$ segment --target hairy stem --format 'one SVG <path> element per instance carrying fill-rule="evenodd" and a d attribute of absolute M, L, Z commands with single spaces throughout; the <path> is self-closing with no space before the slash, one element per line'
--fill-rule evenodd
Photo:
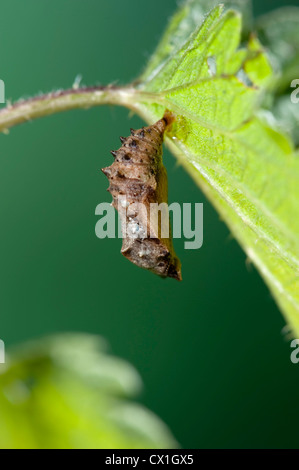
<path fill-rule="evenodd" d="M 0 132 L 5 132 L 10 128 L 21 123 L 60 112 L 78 108 L 85 109 L 92 107 L 106 104 L 117 105 L 122 105 L 138 113 L 139 103 L 153 101 L 153 97 L 137 90 L 131 87 L 125 87 L 121 88 L 110 86 L 99 86 L 97 87 L 90 87 L 58 91 L 49 93 L 25 100 L 21 100 L 0 110 Z"/>

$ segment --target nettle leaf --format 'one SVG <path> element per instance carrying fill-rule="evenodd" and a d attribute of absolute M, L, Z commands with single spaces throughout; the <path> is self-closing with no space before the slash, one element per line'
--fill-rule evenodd
<path fill-rule="evenodd" d="M 167 145 L 187 169 L 216 207 L 247 254 L 261 273 L 285 315 L 293 332 L 299 334 L 299 161 L 295 154 L 294 145 L 288 135 L 281 132 L 276 124 L 272 114 L 261 109 L 265 96 L 269 92 L 274 76 L 269 60 L 257 37 L 252 34 L 246 44 L 241 45 L 242 31 L 242 17 L 240 12 L 217 5 L 203 20 L 200 7 L 207 2 L 193 1 L 186 4 L 175 16 L 142 78 L 138 86 L 148 98 L 139 104 L 139 113 L 149 122 L 155 122 L 167 108 L 176 115 L 176 121 L 167 140 Z M 199 16 L 199 26 L 187 37 L 187 33 L 195 25 Z"/>
<path fill-rule="evenodd" d="M 167 60 L 180 49 L 189 37 L 203 22 L 208 11 L 219 4 L 218 0 L 186 0 L 182 6 L 173 17 L 160 42 L 155 52 L 151 58 L 140 80 L 145 81 Z M 243 19 L 243 28 L 245 32 L 251 30 L 252 23 L 251 0 L 227 0 L 224 5 L 225 8 L 235 8 L 242 13 Z"/>
<path fill-rule="evenodd" d="M 1 368 L 0 379 L 0 448 L 12 449 L 29 448 L 39 449 L 54 448 L 72 449 L 81 448 L 104 448 L 108 449 L 131 448 L 172 448 L 178 445 L 168 429 L 160 419 L 147 409 L 131 400 L 140 390 L 141 380 L 134 368 L 127 362 L 107 354 L 106 343 L 99 336 L 77 333 L 66 333 L 26 343 L 13 351 L 6 358 L 6 364 Z"/>

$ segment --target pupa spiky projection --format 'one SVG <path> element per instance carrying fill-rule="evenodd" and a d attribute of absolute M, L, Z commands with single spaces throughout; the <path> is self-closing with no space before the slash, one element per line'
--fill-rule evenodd
<path fill-rule="evenodd" d="M 170 232 L 166 237 L 161 228 L 164 222 L 169 228 L 169 216 L 167 202 L 168 196 L 167 173 L 162 161 L 162 147 L 165 130 L 170 126 L 173 120 L 173 116 L 166 112 L 164 117 L 151 126 L 135 130 L 131 129 L 131 135 L 126 138 L 121 137 L 122 146 L 116 151 L 111 152 L 115 160 L 111 166 L 102 169 L 103 173 L 108 177 L 110 185 L 108 189 L 113 198 L 112 205 L 118 210 L 122 226 L 123 238 L 121 253 L 133 263 L 162 277 L 168 277 L 181 280 L 181 264 L 174 251 Z M 167 211 L 156 219 L 157 224 L 153 223 L 153 207 L 162 204 L 167 207 Z"/>

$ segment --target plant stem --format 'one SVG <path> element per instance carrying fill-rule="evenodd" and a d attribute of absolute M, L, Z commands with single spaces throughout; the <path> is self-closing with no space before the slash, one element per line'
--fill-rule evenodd
<path fill-rule="evenodd" d="M 6 132 L 9 128 L 27 121 L 64 111 L 80 108 L 84 109 L 105 104 L 120 105 L 124 106 L 137 112 L 141 101 L 146 102 L 153 101 L 153 97 L 137 90 L 131 87 L 125 87 L 121 88 L 110 86 L 99 86 L 97 87 L 90 87 L 58 91 L 49 93 L 25 100 L 21 100 L 0 110 L 0 132 Z"/>

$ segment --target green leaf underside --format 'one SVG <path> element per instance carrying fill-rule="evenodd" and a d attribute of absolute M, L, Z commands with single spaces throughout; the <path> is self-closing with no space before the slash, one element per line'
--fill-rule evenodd
<path fill-rule="evenodd" d="M 10 449 L 31 448 L 35 449 L 56 448 L 103 448 L 108 449 L 131 448 L 172 448 L 178 445 L 168 429 L 160 419 L 148 410 L 129 399 L 140 390 L 141 382 L 139 376 L 133 367 L 125 361 L 108 355 L 104 341 L 96 336 L 76 333 L 56 335 L 26 344 L 7 357 L 6 364 L 2 366 L 0 376 L 0 448 Z"/>
<path fill-rule="evenodd" d="M 162 64 L 152 57 L 149 70 L 145 71 L 139 88 L 149 94 L 150 100 L 140 105 L 140 113 L 149 123 L 161 117 L 166 108 L 177 116 L 167 143 L 213 202 L 249 257 L 259 269 L 283 311 L 293 331 L 299 334 L 299 161 L 290 138 L 279 129 L 270 113 L 260 109 L 265 93 L 269 91 L 273 77 L 272 68 L 265 53 L 256 37 L 251 36 L 247 44 L 240 47 L 242 27 L 242 19 L 239 11 L 225 10 L 219 4 L 206 17 L 197 29 L 189 38 L 175 47 L 169 43 L 169 31 L 179 30 L 191 10 L 184 7 L 175 17 L 175 24 L 169 28 L 157 51 Z M 193 1 L 193 6 L 202 3 Z"/>

